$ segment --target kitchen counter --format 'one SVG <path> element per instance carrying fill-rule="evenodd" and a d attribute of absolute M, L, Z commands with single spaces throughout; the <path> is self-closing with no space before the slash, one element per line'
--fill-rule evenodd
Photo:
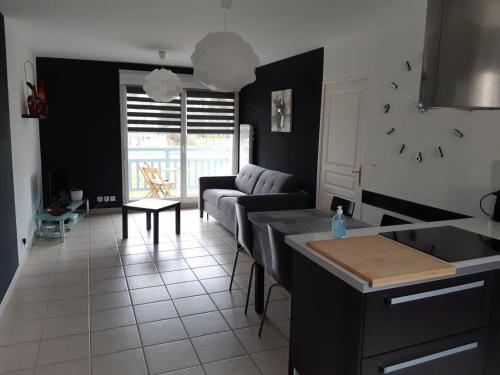
<path fill-rule="evenodd" d="M 374 288 L 367 282 L 311 249 L 306 244 L 310 241 L 334 239 L 329 232 L 286 236 L 286 243 L 293 247 L 292 276 L 290 358 L 289 374 L 295 369 L 302 375 L 377 375 L 381 374 L 414 375 L 439 375 L 446 373 L 457 375 L 500 375 L 500 254 L 466 261 L 449 262 L 458 269 L 455 275 Z M 495 239 L 500 239 L 500 224 L 486 219 L 470 219 L 348 230 L 348 237 L 370 236 L 385 232 L 452 226 Z M 460 236 L 443 228 L 444 235 L 437 234 L 438 239 L 452 238 L 447 249 L 455 259 L 468 259 L 465 255 L 485 254 Z M 438 243 L 434 249 L 443 256 L 443 247 Z M 455 256 L 464 251 L 464 257 Z M 400 239 L 407 239 L 402 233 Z M 434 243 L 430 242 L 432 252 Z"/>
<path fill-rule="evenodd" d="M 368 293 L 410 285 L 414 285 L 436 280 L 448 279 L 493 270 L 500 269 L 500 254 L 495 256 L 450 263 L 457 268 L 457 273 L 452 276 L 431 279 L 415 282 L 397 284 L 378 288 L 371 287 L 367 281 L 352 273 L 314 251 L 306 244 L 311 241 L 327 240 L 334 239 L 332 232 L 323 232 L 286 236 L 285 240 L 287 244 L 312 261 L 334 275 L 360 292 L 364 293 Z M 358 237 L 374 235 L 384 232 L 445 226 L 453 226 L 486 236 L 500 240 L 500 223 L 487 219 L 470 218 L 466 219 L 419 223 L 403 225 L 380 227 L 376 227 L 348 230 L 347 237 Z"/>

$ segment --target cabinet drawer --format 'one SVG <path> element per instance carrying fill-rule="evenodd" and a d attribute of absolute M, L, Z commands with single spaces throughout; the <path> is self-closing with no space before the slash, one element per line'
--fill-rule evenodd
<path fill-rule="evenodd" d="M 500 322 L 500 298 L 493 298 L 492 301 L 492 310 L 491 319 L 493 323 L 499 324 Z M 494 273 L 494 277 L 493 296 L 500 296 L 500 271 L 495 271 Z"/>
<path fill-rule="evenodd" d="M 441 375 L 445 374 L 460 375 L 475 375 L 484 374 L 485 368 L 485 356 L 487 345 L 487 329 L 482 329 L 425 344 L 363 360 L 361 375 L 378 375 L 382 374 L 395 375 Z"/>
<path fill-rule="evenodd" d="M 486 326 L 489 322 L 491 295 L 493 280 L 493 273 L 484 273 L 470 276 L 383 291 L 367 295 L 366 299 L 363 350 L 363 357 L 367 357 L 430 341 Z"/>
<path fill-rule="evenodd" d="M 499 357 L 500 349 L 500 325 L 493 325 L 489 327 L 489 331 L 488 346 L 486 364 L 486 375 L 496 375 L 500 374 L 500 355 Z"/>

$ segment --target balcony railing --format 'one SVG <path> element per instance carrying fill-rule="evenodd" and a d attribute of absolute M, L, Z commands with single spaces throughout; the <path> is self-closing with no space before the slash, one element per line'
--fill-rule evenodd
<path fill-rule="evenodd" d="M 149 189 L 139 169 L 140 165 L 147 164 L 152 167 L 158 168 L 164 178 L 175 183 L 175 187 L 173 192 L 173 196 L 180 197 L 181 177 L 181 166 L 180 151 L 179 147 L 157 148 L 128 148 L 128 183 L 130 199 L 139 198 L 143 197 L 148 193 Z M 200 176 L 221 175 L 231 174 L 232 156 L 230 151 L 222 148 L 192 147 L 188 147 L 186 154 L 186 162 L 187 166 L 186 177 L 187 187 L 186 185 L 187 196 L 197 196 L 198 192 L 198 180 Z"/>

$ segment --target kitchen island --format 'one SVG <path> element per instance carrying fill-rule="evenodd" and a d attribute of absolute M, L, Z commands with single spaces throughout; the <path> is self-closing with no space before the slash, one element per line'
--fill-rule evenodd
<path fill-rule="evenodd" d="M 486 219 L 462 219 L 449 221 L 403 225 L 391 227 L 355 229 L 348 232 L 348 237 L 372 236 L 378 233 L 429 228 L 454 227 L 466 230 L 481 239 L 494 241 L 486 243 L 497 255 L 471 258 L 449 263 L 457 269 L 455 275 L 414 282 L 409 282 L 374 288 L 368 282 L 311 249 L 307 242 L 332 239 L 332 233 L 322 233 L 287 236 L 286 243 L 294 249 L 290 352 L 291 369 L 295 368 L 301 375 L 327 374 L 332 375 L 366 375 L 385 374 L 408 375 L 434 375 L 447 373 L 455 375 L 500 375 L 500 250 L 494 240 L 500 240 L 500 224 Z M 453 255 L 454 247 L 447 252 Z M 469 244 L 457 244 L 457 248 Z"/>

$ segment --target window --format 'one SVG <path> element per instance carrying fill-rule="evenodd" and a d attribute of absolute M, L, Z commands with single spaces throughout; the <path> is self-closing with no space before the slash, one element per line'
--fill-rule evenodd
<path fill-rule="evenodd" d="M 127 149 L 128 159 L 127 166 L 129 200 L 144 198 L 150 192 L 139 170 L 139 165 L 146 164 L 158 168 L 163 177 L 175 183 L 171 196 L 187 200 L 198 195 L 198 180 L 201 176 L 234 174 L 236 141 L 235 133 L 237 106 L 237 98 L 234 93 L 222 93 L 199 90 L 183 90 L 179 97 L 168 103 L 156 103 L 146 95 L 140 86 L 126 86 L 127 137 L 128 145 Z"/>

